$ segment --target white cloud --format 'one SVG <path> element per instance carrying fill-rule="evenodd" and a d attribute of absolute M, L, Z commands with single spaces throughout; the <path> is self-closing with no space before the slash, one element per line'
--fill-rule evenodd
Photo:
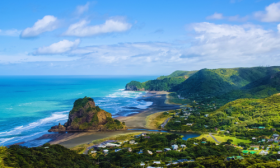
<path fill-rule="evenodd" d="M 55 17 L 50 15 L 46 15 L 41 19 L 36 22 L 35 23 L 32 27 L 27 28 L 22 32 L 21 37 L 26 38 L 31 37 L 35 37 L 41 34 L 42 33 L 49 31 L 51 31 L 55 30 L 58 26 L 58 19 Z"/>
<path fill-rule="evenodd" d="M 106 23 L 99 25 L 91 26 L 87 25 L 91 22 L 84 20 L 83 20 L 77 23 L 70 25 L 70 27 L 68 29 L 64 34 L 64 35 L 69 36 L 75 36 L 82 37 L 91 36 L 99 34 L 117 32 L 121 32 L 129 30 L 131 28 L 131 24 L 125 22 L 120 20 L 110 19 L 105 22 Z"/>
<path fill-rule="evenodd" d="M 195 55 L 202 60 L 210 63 L 211 64 L 219 65 L 219 64 L 224 66 L 228 65 L 232 66 L 234 65 L 239 66 L 244 65 L 248 66 L 269 65 L 274 65 L 280 61 L 280 38 L 280 34 L 271 30 L 266 30 L 258 26 L 252 25 L 238 25 L 216 24 L 204 22 L 202 23 L 196 23 L 191 26 L 196 33 L 195 39 L 192 45 L 186 52 L 184 57 L 191 56 Z"/>
<path fill-rule="evenodd" d="M 260 21 L 267 22 L 279 22 L 280 20 L 280 2 L 276 3 L 273 3 L 266 7 L 265 10 L 266 11 L 261 11 L 257 12 L 254 14 L 256 18 L 260 20 Z"/>
<path fill-rule="evenodd" d="M 223 15 L 224 14 L 218 13 L 215 12 L 214 14 L 207 17 L 205 18 L 208 19 L 212 19 L 219 20 L 224 18 Z"/>
<path fill-rule="evenodd" d="M 75 13 L 79 15 L 82 14 L 88 10 L 90 5 L 90 2 L 88 2 L 84 5 L 77 6 Z"/>
<path fill-rule="evenodd" d="M 16 29 L 5 30 L 1 30 L 0 28 L 0 36 L 19 36 L 19 35 L 21 31 Z"/>
<path fill-rule="evenodd" d="M 36 50 L 34 54 L 36 55 L 45 54 L 61 54 L 69 51 L 73 49 L 79 45 L 80 41 L 81 40 L 77 39 L 74 41 L 63 40 L 56 43 L 54 43 L 49 46 L 41 47 Z"/>

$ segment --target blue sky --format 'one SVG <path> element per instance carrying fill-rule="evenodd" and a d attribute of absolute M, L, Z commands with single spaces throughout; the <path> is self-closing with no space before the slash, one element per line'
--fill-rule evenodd
<path fill-rule="evenodd" d="M 269 0 L 200 0 L 194 1 L 178 0 L 174 1 L 168 0 L 139 0 L 131 1 L 127 0 L 77 1 L 72 0 L 58 1 L 51 0 L 45 1 L 37 1 L 33 0 L 17 1 L 0 1 L 0 75 L 166 75 L 176 70 L 198 70 L 204 68 L 223 68 L 279 65 L 280 59 L 280 24 L 280 2 Z"/>

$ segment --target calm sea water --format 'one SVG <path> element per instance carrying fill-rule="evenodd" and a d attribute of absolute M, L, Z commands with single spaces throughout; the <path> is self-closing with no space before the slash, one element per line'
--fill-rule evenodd
<path fill-rule="evenodd" d="M 47 131 L 50 127 L 59 123 L 66 123 L 68 116 L 68 114 L 72 107 L 74 102 L 78 98 L 82 98 L 86 96 L 92 97 L 99 106 L 112 114 L 113 117 L 120 116 L 125 116 L 136 112 L 132 110 L 124 107 L 136 107 L 140 109 L 145 109 L 153 103 L 151 102 L 139 101 L 135 100 L 146 92 L 132 92 L 124 91 L 125 84 L 132 80 L 145 81 L 156 78 L 156 76 L 112 76 L 114 77 L 106 76 L 33 76 L 0 76 L 0 146 L 4 145 L 4 146 L 37 138 L 44 134 L 48 133 Z M 37 146 L 46 142 L 47 140 L 39 141 L 34 144 L 24 144 L 27 146 Z"/>

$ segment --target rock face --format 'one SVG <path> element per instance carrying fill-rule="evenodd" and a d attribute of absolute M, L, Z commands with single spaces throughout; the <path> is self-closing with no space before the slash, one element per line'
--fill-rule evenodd
<path fill-rule="evenodd" d="M 73 109 L 70 111 L 68 121 L 63 125 L 59 125 L 51 127 L 52 128 L 48 131 L 51 132 L 55 132 L 76 131 L 104 131 L 123 130 L 127 129 L 124 123 L 121 122 L 112 118 L 111 114 L 101 109 L 97 106 L 96 107 L 95 103 L 92 98 L 86 97 L 85 98 L 76 100 Z"/>

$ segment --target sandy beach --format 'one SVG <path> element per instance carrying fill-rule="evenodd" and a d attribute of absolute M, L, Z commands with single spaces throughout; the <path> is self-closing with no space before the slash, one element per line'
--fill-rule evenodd
<path fill-rule="evenodd" d="M 138 110 L 139 113 L 130 116 L 124 117 L 117 117 L 116 119 L 121 120 L 119 121 L 125 122 L 126 126 L 130 129 L 145 128 L 146 122 L 146 117 L 150 115 L 158 112 L 170 110 L 174 109 L 178 109 L 180 106 L 178 105 L 166 104 L 166 96 L 169 92 L 159 91 L 150 91 L 144 96 L 140 98 L 138 98 L 146 101 L 153 102 L 153 104 L 148 108 L 144 110 Z M 82 144 L 88 143 L 94 140 L 100 139 L 119 134 L 127 133 L 140 132 L 142 131 L 128 130 L 126 131 L 103 132 L 92 132 L 62 133 L 46 134 L 35 140 L 50 139 L 52 140 L 48 143 L 55 144 L 59 144 L 69 148 Z"/>
<path fill-rule="evenodd" d="M 146 117 L 150 115 L 158 112 L 181 108 L 180 107 L 179 105 L 166 104 L 166 96 L 168 93 L 169 92 L 161 91 L 151 91 L 147 93 L 146 98 L 142 98 L 146 101 L 150 101 L 154 103 L 147 109 L 137 114 L 131 116 L 123 117 L 117 117 L 117 119 L 125 123 L 128 128 L 145 128 L 146 122 Z"/>

